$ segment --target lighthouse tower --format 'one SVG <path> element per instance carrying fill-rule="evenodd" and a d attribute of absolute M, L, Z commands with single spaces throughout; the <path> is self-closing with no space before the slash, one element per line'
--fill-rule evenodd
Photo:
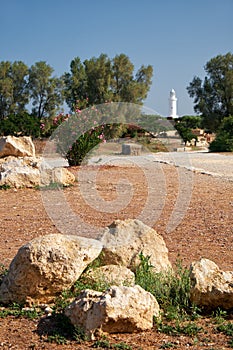
<path fill-rule="evenodd" d="M 171 117 L 171 119 L 176 118 L 178 117 L 177 112 L 177 101 L 176 94 L 174 89 L 173 88 L 170 92 L 169 103 L 169 114 L 168 118 L 170 119 Z"/>

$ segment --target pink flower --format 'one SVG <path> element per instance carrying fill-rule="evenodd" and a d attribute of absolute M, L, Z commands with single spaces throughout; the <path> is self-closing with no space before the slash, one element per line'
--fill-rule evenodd
<path fill-rule="evenodd" d="M 46 124 L 42 123 L 41 122 L 40 129 L 44 130 L 45 126 L 45 125 Z"/>

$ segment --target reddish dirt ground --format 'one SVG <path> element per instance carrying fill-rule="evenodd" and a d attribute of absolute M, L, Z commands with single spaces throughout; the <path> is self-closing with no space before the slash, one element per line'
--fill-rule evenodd
<path fill-rule="evenodd" d="M 169 165 L 162 164 L 166 183 L 165 205 L 159 218 L 153 227 L 162 235 L 168 248 L 170 261 L 174 264 L 178 256 L 183 260 L 183 264 L 188 267 L 191 262 L 203 257 L 213 260 L 221 269 L 233 271 L 233 183 L 228 181 L 201 174 L 194 173 L 192 197 L 182 221 L 172 232 L 166 233 L 166 226 L 176 201 L 179 183 L 176 168 Z M 43 205 L 41 197 L 41 191 L 34 189 L 10 189 L 0 191 L 0 263 L 8 267 L 20 246 L 37 236 L 60 232 L 48 216 Z M 126 208 L 115 214 L 101 213 L 94 209 L 84 201 L 80 192 L 78 181 L 74 186 L 64 189 L 65 197 L 73 211 L 78 213 L 86 222 L 98 227 L 103 227 L 109 224 L 115 219 L 137 218 L 145 204 L 147 189 L 147 185 L 144 174 L 137 168 L 104 166 L 99 168 L 96 186 L 102 198 L 110 201 L 116 198 L 116 186 L 119 178 L 127 178 L 134 187 L 134 197 Z M 157 349 L 173 347 L 180 349 L 230 349 L 228 342 L 230 338 L 215 331 L 214 319 L 202 318 L 196 322 L 206 330 L 194 336 L 170 336 L 160 333 L 156 329 L 146 332 L 134 334 L 118 334 L 109 336 L 110 343 L 116 343 L 123 342 L 130 345 L 132 349 Z M 0 319 L 0 349 L 90 349 L 93 345 L 93 341 L 79 344 L 72 341 L 62 345 L 46 342 L 43 333 L 43 324 L 51 321 L 38 319 L 31 320 L 24 318 L 9 316 Z M 78 168 L 72 168 L 73 173 L 77 175 Z"/>

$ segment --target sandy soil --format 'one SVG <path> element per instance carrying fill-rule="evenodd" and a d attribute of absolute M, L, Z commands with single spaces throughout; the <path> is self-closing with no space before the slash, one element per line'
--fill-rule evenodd
<path fill-rule="evenodd" d="M 158 218 L 154 223 L 153 227 L 163 236 L 169 251 L 169 259 L 174 265 L 178 255 L 183 261 L 183 265 L 188 266 L 193 261 L 203 257 L 213 260 L 223 270 L 233 270 L 233 182 L 199 173 L 194 173 L 192 184 L 190 203 L 186 206 L 184 216 L 180 224 L 170 233 L 166 233 L 166 227 L 175 205 L 180 184 L 176 167 L 162 163 L 162 169 L 166 182 L 166 193 L 164 193 L 164 205 Z M 42 201 L 43 195 L 40 190 L 32 189 L 11 189 L 0 191 L 0 263 L 8 267 L 20 246 L 37 236 L 59 232 L 54 222 L 49 218 Z M 120 179 L 128 179 L 134 189 L 134 193 L 129 205 L 116 213 L 108 213 L 100 212 L 84 200 L 78 182 L 63 191 L 65 200 L 64 205 L 68 203 L 73 212 L 77 213 L 83 221 L 97 228 L 106 226 L 115 219 L 138 218 L 145 205 L 148 191 L 148 185 L 144 174 L 139 167 L 119 166 L 99 166 L 95 187 L 102 199 L 110 202 L 117 198 L 117 184 Z M 115 343 L 125 342 L 134 349 L 156 349 L 165 348 L 166 343 L 171 343 L 179 349 L 226 349 L 230 348 L 228 344 L 229 337 L 216 333 L 213 321 L 203 318 L 198 321 L 205 329 L 205 333 L 203 332 L 194 337 L 182 336 L 173 337 L 157 332 L 156 329 L 138 334 L 120 334 L 109 336 L 110 342 Z M 46 328 L 51 320 L 16 318 L 9 316 L 0 320 L 0 349 L 90 349 L 94 342 L 86 342 L 79 345 L 74 342 L 69 342 L 65 345 L 50 344 L 44 341 Z M 79 168 L 72 168 L 73 173 L 78 176 Z M 88 172 L 95 171 L 90 166 Z M 184 168 L 182 171 L 187 172 Z"/>

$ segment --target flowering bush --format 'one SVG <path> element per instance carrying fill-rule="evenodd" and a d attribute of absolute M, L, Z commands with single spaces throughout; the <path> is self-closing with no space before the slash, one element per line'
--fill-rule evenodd
<path fill-rule="evenodd" d="M 102 142 L 106 142 L 104 132 L 104 126 L 101 122 L 101 112 L 94 106 L 88 109 L 82 110 L 79 103 L 76 108 L 74 115 L 66 115 L 65 117 L 59 116 L 53 119 L 53 123 L 55 130 L 52 135 L 52 139 L 55 139 L 59 153 L 65 156 L 70 166 L 80 165 L 89 152 L 97 145 Z M 57 127 L 62 124 L 61 128 Z"/>
<path fill-rule="evenodd" d="M 74 114 L 65 116 L 61 115 L 53 119 L 53 127 L 55 127 L 52 137 L 56 142 L 57 148 L 60 153 L 67 158 L 69 165 L 80 165 L 89 152 L 100 143 L 107 140 L 121 137 L 127 130 L 128 120 L 137 120 L 135 119 L 140 113 L 140 107 L 136 105 L 121 103 L 115 103 L 107 102 L 100 105 L 82 109 L 88 102 L 88 99 L 83 102 L 78 101 Z"/>
<path fill-rule="evenodd" d="M 98 128 L 94 128 L 91 130 L 86 132 L 79 137 L 73 144 L 68 151 L 66 155 L 69 165 L 73 166 L 76 165 L 80 165 L 84 159 L 92 149 L 102 142 L 106 142 L 102 129 L 97 127 Z"/>
<path fill-rule="evenodd" d="M 51 136 L 55 129 L 60 125 L 67 119 L 68 119 L 70 115 L 68 114 L 61 113 L 56 116 L 52 118 L 44 118 L 41 120 L 40 127 L 40 135 L 43 137 L 47 137 Z"/>

